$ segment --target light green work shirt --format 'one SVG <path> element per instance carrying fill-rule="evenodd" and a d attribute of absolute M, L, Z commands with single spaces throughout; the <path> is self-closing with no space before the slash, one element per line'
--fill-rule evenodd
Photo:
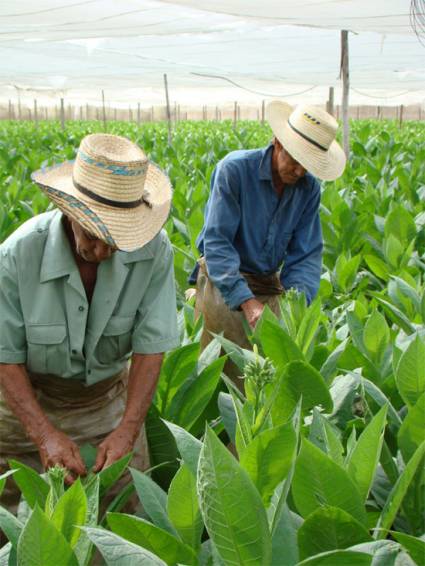
<path fill-rule="evenodd" d="M 108 259 L 99 263 L 96 283 L 92 300 L 88 302 L 77 265 L 62 223 L 63 214 L 57 210 L 39 215 L 23 224 L 0 246 L 0 363 L 23 364 L 32 372 L 82 380 L 89 385 L 113 376 L 125 367 L 132 353 L 148 354 L 164 352 L 179 346 L 172 249 L 165 231 L 161 231 L 152 241 L 134 252 L 116 252 Z"/>

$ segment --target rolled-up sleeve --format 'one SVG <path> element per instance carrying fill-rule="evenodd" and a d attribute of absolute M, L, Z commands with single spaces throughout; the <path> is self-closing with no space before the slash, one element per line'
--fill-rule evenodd
<path fill-rule="evenodd" d="M 236 170 L 232 168 L 232 164 L 225 161 L 219 164 L 213 174 L 211 182 L 211 194 L 206 213 L 204 238 L 205 258 L 209 277 L 220 292 L 229 308 L 235 310 L 244 302 L 254 296 L 240 272 L 240 256 L 233 244 L 234 239 L 240 223 L 241 213 L 239 197 L 240 185 Z"/>
<path fill-rule="evenodd" d="M 294 288 L 301 292 L 305 292 L 308 304 L 313 300 L 317 293 L 319 288 L 322 264 L 322 255 L 323 243 L 319 212 L 320 202 L 320 184 L 315 180 L 311 197 L 307 204 L 295 229 L 288 247 L 286 259 L 281 274 L 281 282 L 285 289 Z"/>
<path fill-rule="evenodd" d="M 0 253 L 0 363 L 9 364 L 21 364 L 26 362 L 27 354 L 27 348 L 25 326 L 20 302 L 17 275 L 12 261 L 8 260 L 8 257 Z"/>
<path fill-rule="evenodd" d="M 136 317 L 136 322 L 132 338 L 132 349 L 134 353 L 148 354 L 165 352 L 179 346 L 179 339 L 177 319 L 176 296 L 172 248 L 168 239 L 165 235 L 157 254 L 148 288 L 144 295 Z"/>

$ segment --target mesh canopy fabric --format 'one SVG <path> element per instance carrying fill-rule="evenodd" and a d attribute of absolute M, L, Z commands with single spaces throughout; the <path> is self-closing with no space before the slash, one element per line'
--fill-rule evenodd
<path fill-rule="evenodd" d="M 409 0 L 297 0 L 220 0 L 213 2 L 202 0 L 161 1 L 129 0 L 90 0 L 82 3 L 69 0 L 40 0 L 36 5 L 26 0 L 0 3 L 1 95 L 4 100 L 19 93 L 20 98 L 64 95 L 71 99 L 90 100 L 99 99 L 99 91 L 104 88 L 110 102 L 142 100 L 149 104 L 163 101 L 163 74 L 167 73 L 173 101 L 201 104 L 210 100 L 255 100 L 270 96 L 290 97 L 292 102 L 298 98 L 322 101 L 329 86 L 340 87 L 340 29 L 349 29 L 351 99 L 380 104 L 422 102 L 425 97 L 425 51 L 412 30 L 409 15 Z"/>

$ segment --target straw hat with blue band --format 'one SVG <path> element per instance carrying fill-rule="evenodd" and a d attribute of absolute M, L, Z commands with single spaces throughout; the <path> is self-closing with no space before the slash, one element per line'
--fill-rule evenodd
<path fill-rule="evenodd" d="M 112 246 L 124 251 L 132 251 L 141 247 L 153 239 L 163 226 L 169 214 L 171 204 L 172 188 L 168 176 L 148 160 L 142 149 L 125 137 L 106 134 L 92 134 L 85 137 L 81 142 L 75 161 L 69 161 L 50 168 L 38 170 L 32 174 L 32 178 L 55 204 L 66 214 L 75 220 L 92 234 Z"/>
<path fill-rule="evenodd" d="M 346 164 L 346 157 L 344 151 L 335 140 L 338 124 L 332 116 L 322 109 L 314 106 L 306 105 L 299 105 L 295 109 L 285 102 L 273 101 L 268 104 L 266 111 L 266 116 L 274 134 L 288 153 L 308 171 L 318 178 L 325 180 L 333 180 L 342 175 Z"/>

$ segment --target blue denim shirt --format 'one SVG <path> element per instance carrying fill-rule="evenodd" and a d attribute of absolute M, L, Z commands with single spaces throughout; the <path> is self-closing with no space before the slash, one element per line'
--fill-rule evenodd
<path fill-rule="evenodd" d="M 197 240 L 197 247 L 205 258 L 210 279 L 219 290 L 230 309 L 236 309 L 245 301 L 254 296 L 240 272 L 259 273 L 272 273 L 281 269 L 280 278 L 284 289 L 294 288 L 305 293 L 309 303 L 317 293 L 320 281 L 322 249 L 323 245 L 319 215 L 320 195 L 320 186 L 315 177 L 308 173 L 294 185 L 286 186 L 281 197 L 277 195 L 272 183 L 271 159 L 273 145 L 255 150 L 241 150 L 232 152 L 217 164 L 211 179 L 211 193 L 206 206 L 204 226 Z M 197 272 L 197 267 L 190 276 L 190 282 L 196 282 Z"/>

